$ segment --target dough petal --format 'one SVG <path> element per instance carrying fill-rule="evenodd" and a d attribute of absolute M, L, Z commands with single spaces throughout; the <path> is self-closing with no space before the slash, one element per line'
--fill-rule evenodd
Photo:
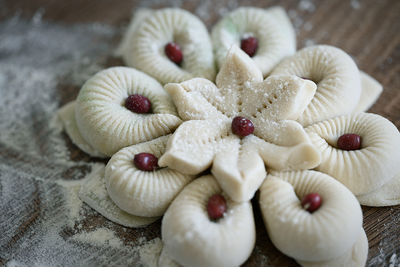
<path fill-rule="evenodd" d="M 87 142 L 83 138 L 79 131 L 75 118 L 75 111 L 76 101 L 72 101 L 59 109 L 57 113 L 58 116 L 61 120 L 63 127 L 73 143 L 77 146 L 83 151 L 93 157 L 106 158 L 107 156 L 101 153 L 95 149 Z"/>
<path fill-rule="evenodd" d="M 215 84 L 206 79 L 200 78 L 196 78 L 180 83 L 172 83 L 165 86 L 166 91 L 170 94 L 180 116 L 184 120 L 202 120 L 224 118 L 226 113 L 228 113 L 227 107 L 224 96 L 222 96 L 219 90 L 215 85 Z"/>
<path fill-rule="evenodd" d="M 129 214 L 122 210 L 112 201 L 107 192 L 104 179 L 104 174 L 105 168 L 103 166 L 93 171 L 82 186 L 79 193 L 79 197 L 87 204 L 106 218 L 116 223 L 123 225 L 123 226 L 136 228 L 139 227 L 143 227 L 150 224 L 160 218 L 158 217 L 144 217 L 136 216 Z"/>
<path fill-rule="evenodd" d="M 368 254 L 368 240 L 364 230 L 362 228 L 359 238 L 350 250 L 346 252 L 341 256 L 335 259 L 327 261 L 315 262 L 297 261 L 301 266 L 306 267 L 360 267 L 364 267 L 366 263 Z"/>
<path fill-rule="evenodd" d="M 164 153 L 167 141 L 170 136 L 163 136 L 148 142 L 143 143 L 124 148 L 112 156 L 106 167 L 105 174 L 105 179 L 108 192 L 111 198 L 117 205 L 120 208 L 128 213 L 138 216 L 153 217 L 158 216 L 162 216 L 169 205 L 182 188 L 191 181 L 194 177 L 182 174 L 174 170 L 168 168 L 164 168 L 153 171 L 142 171 L 136 168 L 133 163 L 134 155 L 142 152 L 154 154 L 158 158 Z"/>
<path fill-rule="evenodd" d="M 227 121 L 223 122 L 209 120 L 205 121 L 197 120 L 192 120 L 183 123 L 175 132 L 168 141 L 167 149 L 164 155 L 162 155 L 158 162 L 160 166 L 167 166 L 186 174 L 197 174 L 205 170 L 210 167 L 214 158 L 215 152 L 218 148 L 222 139 L 230 134 L 230 122 Z"/>
<path fill-rule="evenodd" d="M 303 113 L 297 120 L 302 124 L 306 126 L 316 122 L 352 112 L 356 107 L 359 101 L 361 92 L 361 84 L 359 71 L 355 63 L 350 56 L 338 48 L 326 45 L 320 45 L 303 48 L 294 55 L 285 59 L 272 71 L 271 75 L 295 75 L 313 80 L 317 83 L 317 90 L 313 99 Z"/>
<path fill-rule="evenodd" d="M 305 80 L 293 75 L 277 75 L 268 77 L 265 81 L 258 83 L 250 83 L 241 97 L 241 112 L 245 114 L 253 114 L 250 116 L 256 119 L 260 118 L 271 120 L 283 120 L 281 119 L 295 120 L 302 114 L 312 99 L 316 91 L 316 85 L 311 81 Z"/>
<path fill-rule="evenodd" d="M 223 143 L 217 153 L 216 153 L 211 172 L 212 172 L 224 192 L 228 194 L 231 199 L 237 202 L 247 201 L 251 200 L 266 176 L 266 172 L 264 162 L 263 160 L 256 151 L 252 143 L 247 141 L 253 137 L 251 136 L 241 139 L 234 136 L 223 138 Z"/>
<path fill-rule="evenodd" d="M 124 61 L 130 66 L 137 68 L 154 77 L 163 84 L 174 82 L 181 82 L 196 77 L 203 77 L 207 79 L 214 80 L 215 76 L 215 69 L 211 41 L 207 30 L 203 23 L 195 16 L 185 10 L 176 8 L 167 8 L 151 12 L 145 16 L 137 26 L 131 26 L 134 30 L 130 32 L 129 45 L 125 45 L 123 56 Z M 169 60 L 164 51 L 165 45 L 170 42 L 174 42 L 180 45 L 183 55 L 183 60 L 180 66 Z M 132 24 L 136 23 L 134 18 Z"/>
<path fill-rule="evenodd" d="M 400 173 L 399 173 L 381 187 L 376 190 L 371 192 L 367 194 L 358 195 L 357 198 L 362 205 L 369 206 L 379 206 L 377 207 L 386 206 L 392 206 L 400 204 Z"/>
<path fill-rule="evenodd" d="M 298 260 L 307 261 L 325 261 L 334 259 L 342 255 L 351 248 L 358 238 L 362 224 L 362 213 L 360 205 L 354 195 L 344 186 L 326 174 L 314 171 L 297 171 L 293 172 L 276 172 L 269 174 L 260 189 L 260 206 L 269 236 L 274 245 L 285 254 Z M 316 212 L 310 213 L 301 207 L 301 198 L 310 193 L 318 193 L 322 198 L 322 205 Z"/>
<path fill-rule="evenodd" d="M 282 146 L 276 145 L 272 143 L 267 142 L 257 137 L 253 136 L 249 141 L 253 143 L 254 150 L 258 152 L 263 159 L 267 167 L 276 170 L 294 170 L 309 169 L 318 166 L 321 160 L 319 151 L 315 149 L 313 145 L 309 142 L 301 143 L 291 146 Z"/>
<path fill-rule="evenodd" d="M 168 94 L 157 81 L 143 73 L 133 69 L 124 67 L 113 67 L 100 72 L 86 82 L 80 91 L 76 101 L 75 116 L 78 128 L 84 140 L 97 150 L 105 155 L 110 156 L 122 148 L 131 145 L 150 140 L 171 133 L 181 122 L 176 113 L 175 108 Z M 132 94 L 138 94 L 146 96 L 152 102 L 152 113 L 148 114 L 140 114 L 132 112 L 124 107 L 125 99 Z"/>
<path fill-rule="evenodd" d="M 358 104 L 354 111 L 355 113 L 367 111 L 376 101 L 379 97 L 382 92 L 383 88 L 381 84 L 373 78 L 364 72 L 360 71 L 361 82 L 362 88 L 360 99 Z"/>
<path fill-rule="evenodd" d="M 209 197 L 222 191 L 217 182 L 210 174 L 199 178 L 190 183 L 176 198 L 168 209 L 163 218 L 162 225 L 162 238 L 166 251 L 171 258 L 180 264 L 186 266 L 239 266 L 250 256 L 255 244 L 255 227 L 251 203 L 247 202 L 237 203 L 226 197 L 228 209 L 224 216 L 216 222 L 210 220 L 208 216 L 206 207 Z"/>
<path fill-rule="evenodd" d="M 313 144 L 320 151 L 322 159 L 321 163 L 316 169 L 333 177 L 350 189 L 355 195 L 366 194 L 376 190 L 400 172 L 400 138 L 400 134 L 396 127 L 388 120 L 378 115 L 370 113 L 361 113 L 341 116 L 312 125 L 306 128 Z M 337 141 L 340 136 L 348 133 L 352 133 L 360 135 L 362 139 L 361 150 L 347 151 L 335 148 Z"/>
<path fill-rule="evenodd" d="M 223 64 L 216 78 L 216 85 L 223 90 L 229 90 L 233 83 L 240 86 L 247 82 L 260 82 L 264 79 L 261 72 L 248 55 L 237 46 L 236 45 L 232 45 L 227 54 Z"/>
<path fill-rule="evenodd" d="M 272 120 L 266 120 L 262 118 L 256 118 L 254 121 L 255 125 L 256 125 L 254 134 L 262 139 L 277 145 L 286 146 L 293 146 L 302 143 L 310 143 L 310 139 L 301 124 L 295 121 L 289 120 L 274 121 Z"/>
<path fill-rule="evenodd" d="M 290 22 L 284 11 L 275 8 L 268 10 L 250 7 L 241 7 L 229 13 L 213 27 L 211 35 L 217 63 L 220 69 L 223 64 L 227 54 L 232 45 L 240 47 L 241 39 L 249 35 L 257 38 L 259 44 L 256 53 L 252 59 L 261 71 L 264 77 L 285 57 L 294 54 L 296 49 L 296 42 L 294 30 Z"/>

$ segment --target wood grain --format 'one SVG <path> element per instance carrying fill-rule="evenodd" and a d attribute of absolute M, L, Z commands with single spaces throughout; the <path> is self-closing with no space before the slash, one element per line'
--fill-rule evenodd
<path fill-rule="evenodd" d="M 43 13 L 43 20 L 67 24 L 100 22 L 119 27 L 127 24 L 133 9 L 140 7 L 160 8 L 181 3 L 181 7 L 200 15 L 209 28 L 220 18 L 219 12 L 223 6 L 233 9 L 239 6 L 251 6 L 266 7 L 279 4 L 287 9 L 297 30 L 298 49 L 310 43 L 335 45 L 352 55 L 360 68 L 374 77 L 383 84 L 384 90 L 380 98 L 370 111 L 384 116 L 389 119 L 400 129 L 400 122 L 400 1 L 395 0 L 369 1 L 343 1 L 339 0 L 303 1 L 286 0 L 282 1 L 273 0 L 267 1 L 220 1 L 214 4 L 210 1 L 117 1 L 101 0 L 95 1 L 83 0 L 58 1 L 44 0 L 2 0 L 0 4 L 0 19 L 3 20 L 18 13 L 23 17 L 30 18 L 39 10 Z M 369 249 L 368 266 L 387 266 L 393 254 L 400 255 L 400 206 L 384 208 L 363 207 L 364 217 L 364 225 L 369 241 Z M 257 238 L 255 250 L 244 266 L 259 266 L 268 262 L 268 266 L 298 266 L 295 262 L 282 254 L 270 242 L 256 204 L 254 202 L 257 227 Z M 160 220 L 143 229 L 130 229 L 126 232 L 116 225 L 112 228 L 125 240 L 134 240 L 142 235 L 149 238 L 160 237 Z M 59 86 L 63 104 L 75 98 L 80 88 L 70 85 L 66 80 L 61 80 Z M 71 151 L 71 159 L 90 161 L 91 159 L 75 147 L 71 142 L 67 141 Z M 88 229 L 94 225 L 103 223 L 105 219 L 99 215 L 86 218 L 83 226 Z M 15 238 L 22 234 L 31 220 L 35 220 L 40 204 L 36 207 L 27 221 L 21 227 Z M 120 59 L 112 57 L 110 52 L 110 57 L 104 60 L 104 67 L 122 65 Z M 2 148 L 1 153 L 13 157 L 13 152 Z M 75 172 L 65 173 L 65 177 L 71 179 Z M 0 267 L 8 260 L 0 258 Z M 63 233 L 66 237 L 71 234 L 67 231 Z M 303 6 L 311 2 L 311 7 Z"/>

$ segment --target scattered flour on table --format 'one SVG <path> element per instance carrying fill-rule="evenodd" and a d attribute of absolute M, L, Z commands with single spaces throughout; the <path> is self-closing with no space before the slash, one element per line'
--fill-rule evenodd
<path fill-rule="evenodd" d="M 61 84 L 78 88 L 92 75 L 103 68 L 106 59 L 115 48 L 113 42 L 121 32 L 120 28 L 97 24 L 86 24 L 64 25 L 41 21 L 45 9 L 39 9 L 30 21 L 16 16 L 0 22 L 0 195 L 0 260 L 7 266 L 81 266 L 106 265 L 121 266 L 136 264 L 151 266 L 161 250 L 161 242 L 160 238 L 148 241 L 144 237 L 133 240 L 125 240 L 116 233 L 127 229 L 114 224 L 101 217 L 79 199 L 78 192 L 85 178 L 98 163 L 71 160 L 66 135 L 61 133 L 60 125 L 54 118 L 55 112 L 66 99 L 72 99 L 77 93 L 73 96 L 66 95 Z M 101 218 L 100 222 L 95 224 L 90 222 L 91 218 Z"/>
<path fill-rule="evenodd" d="M 80 242 L 84 242 L 97 245 L 108 245 L 112 247 L 119 248 L 123 247 L 123 243 L 115 234 L 112 230 L 105 228 L 99 228 L 91 232 L 85 232 L 77 234 L 73 236 L 72 236 L 71 240 L 79 241 Z"/>

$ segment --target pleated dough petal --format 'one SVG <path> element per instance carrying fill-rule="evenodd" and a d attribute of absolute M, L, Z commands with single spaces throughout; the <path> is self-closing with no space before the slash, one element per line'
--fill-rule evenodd
<path fill-rule="evenodd" d="M 254 136 L 250 136 L 240 139 L 234 136 L 223 138 L 223 144 L 221 144 L 215 157 L 211 171 L 225 193 L 233 200 L 239 202 L 247 201 L 251 200 L 266 176 L 266 172 L 263 159 L 257 154 L 252 142 L 248 141 Z"/>
<path fill-rule="evenodd" d="M 282 61 L 273 71 L 270 75 L 295 75 L 313 80 L 317 83 L 317 90 L 314 97 L 304 112 L 297 120 L 303 125 L 307 125 L 337 116 L 347 114 L 355 110 L 360 98 L 361 90 L 360 74 L 358 69 L 352 58 L 343 51 L 335 47 L 324 45 L 320 45 L 303 48 L 294 55 Z"/>
<path fill-rule="evenodd" d="M 400 173 L 399 173 L 381 187 L 367 194 L 358 195 L 357 198 L 362 205 L 371 206 L 392 206 L 400 204 Z"/>
<path fill-rule="evenodd" d="M 93 157 L 106 158 L 107 156 L 101 153 L 95 149 L 87 142 L 83 138 L 79 131 L 75 118 L 75 111 L 76 101 L 72 101 L 59 109 L 57 113 L 62 123 L 63 127 L 73 143 L 77 146 L 83 151 Z"/>
<path fill-rule="evenodd" d="M 373 78 L 364 72 L 360 70 L 360 74 L 362 89 L 360 99 L 354 111 L 353 110 L 354 113 L 363 112 L 367 111 L 376 101 L 379 97 L 382 92 L 383 88 L 381 84 Z"/>
<path fill-rule="evenodd" d="M 105 179 L 108 192 L 111 198 L 116 204 L 120 208 L 130 214 L 138 216 L 153 217 L 163 215 L 168 206 L 185 185 L 189 183 L 194 177 L 182 174 L 174 170 L 168 168 L 164 168 L 153 171 L 142 171 L 136 168 L 133 162 L 135 154 L 144 152 L 153 154 L 158 158 L 164 153 L 167 141 L 170 136 L 163 136 L 148 142 L 143 143 L 124 148 L 112 156 L 106 167 L 105 174 Z"/>
<path fill-rule="evenodd" d="M 107 192 L 104 179 L 104 173 L 106 167 L 102 166 L 92 171 L 87 180 L 82 186 L 79 193 L 79 197 L 87 204 L 106 218 L 116 223 L 123 225 L 123 226 L 136 228 L 139 227 L 143 227 L 159 219 L 159 217 L 144 217 L 136 216 L 129 214 L 122 210 L 112 201 Z"/>
<path fill-rule="evenodd" d="M 171 133 L 182 121 L 177 117 L 174 106 L 168 94 L 157 81 L 143 73 L 133 69 L 124 67 L 113 67 L 100 72 L 86 82 L 79 93 L 76 103 L 75 112 L 75 117 L 79 131 L 85 141 L 101 153 L 110 156 L 122 148 L 131 145 L 150 140 Z M 132 112 L 124 107 L 125 99 L 132 94 L 138 94 L 146 96 L 152 103 L 152 114 L 140 114 Z"/>
<path fill-rule="evenodd" d="M 368 254 L 368 240 L 366 235 L 364 229 L 362 229 L 360 235 L 360 236 L 356 242 L 350 250 L 346 252 L 341 256 L 335 259 L 329 261 L 313 262 L 301 261 L 297 261 L 301 266 L 306 267 L 364 267 L 366 263 Z"/>
<path fill-rule="evenodd" d="M 171 83 L 166 85 L 165 89 L 171 96 L 180 116 L 184 120 L 204 120 L 211 119 L 226 118 L 225 114 L 229 112 L 228 107 L 225 103 L 225 97 L 221 95 L 219 90 L 215 84 L 206 79 L 200 78 L 196 78 L 180 83 Z"/>
<path fill-rule="evenodd" d="M 294 172 L 276 172 L 269 174 L 260 189 L 260 206 L 269 236 L 274 245 L 285 254 L 298 260 L 307 261 L 325 261 L 334 259 L 342 255 L 351 248 L 359 237 L 362 226 L 362 213 L 360 205 L 354 195 L 344 186 L 326 174 L 313 171 L 298 171 Z M 316 212 L 310 213 L 301 207 L 301 198 L 310 193 L 318 193 L 322 198 L 322 205 Z"/>
<path fill-rule="evenodd" d="M 228 14 L 213 27 L 211 36 L 217 63 L 220 68 L 223 64 L 227 54 L 232 45 L 240 47 L 241 39 L 249 35 L 257 38 L 259 44 L 256 54 L 251 58 L 253 60 L 264 76 L 270 73 L 273 67 L 285 57 L 294 54 L 296 49 L 296 43 L 294 30 L 289 20 L 284 12 L 275 8 L 269 11 L 258 8 L 248 7 L 241 7 Z"/>
<path fill-rule="evenodd" d="M 176 198 L 168 209 L 162 221 L 162 237 L 165 249 L 169 256 L 181 265 L 187 266 L 200 267 L 207 266 L 211 267 L 216 266 L 239 266 L 250 256 L 255 244 L 255 227 L 251 203 L 249 202 L 236 203 L 226 197 L 228 209 L 223 218 L 215 222 L 210 220 L 208 216 L 206 207 L 209 197 L 222 191 L 215 179 L 211 175 L 207 175 L 195 180 L 184 189 Z"/>
<path fill-rule="evenodd" d="M 320 151 L 322 159 L 320 165 L 315 169 L 330 175 L 342 183 L 352 191 L 355 195 L 366 194 L 377 189 L 387 182 L 400 172 L 400 134 L 396 127 L 388 120 L 378 115 L 370 113 L 361 113 L 338 117 L 315 124 L 305 128 L 315 147 Z M 350 151 L 341 150 L 336 148 L 337 139 L 342 135 L 347 133 L 352 133 L 360 135 L 362 139 L 361 149 Z"/>
<path fill-rule="evenodd" d="M 154 77 L 162 84 L 173 82 L 181 82 L 196 77 L 203 77 L 212 80 L 215 78 L 215 69 L 211 41 L 207 30 L 203 23 L 196 17 L 190 13 L 184 10 L 175 8 L 167 8 L 150 12 L 149 11 L 137 25 L 132 26 L 133 30 L 128 33 L 127 41 L 128 45 L 124 45 L 123 54 L 123 58 L 127 65 L 137 68 Z M 180 67 L 168 59 L 164 51 L 165 45 L 170 42 L 174 42 L 179 44 L 183 53 L 183 61 Z M 138 20 L 133 19 L 132 25 Z"/>
<path fill-rule="evenodd" d="M 224 138 L 231 134 L 230 129 L 230 121 L 215 121 L 209 120 L 205 121 L 199 120 L 192 120 L 183 123 L 175 132 L 168 141 L 167 148 L 165 154 L 160 158 L 158 162 L 160 166 L 167 166 L 186 174 L 197 174 L 207 169 L 212 164 L 215 154 Z"/>
<path fill-rule="evenodd" d="M 136 31 L 141 22 L 148 16 L 152 14 L 153 10 L 152 9 L 144 8 L 139 8 L 135 10 L 134 10 L 131 21 L 126 32 L 123 36 L 120 44 L 116 51 L 116 55 L 119 56 L 124 57 L 128 52 L 129 54 L 130 44 L 130 40 L 133 38 Z"/>

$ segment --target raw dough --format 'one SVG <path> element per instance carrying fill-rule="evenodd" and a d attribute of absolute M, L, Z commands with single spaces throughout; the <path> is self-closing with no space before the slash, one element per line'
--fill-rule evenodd
<path fill-rule="evenodd" d="M 390 180 L 400 172 L 400 134 L 396 127 L 390 121 L 383 117 L 372 113 L 360 113 L 341 116 L 332 119 L 317 123 L 306 128 L 306 130 L 316 148 L 320 151 L 322 159 L 321 163 L 316 169 L 333 177 L 349 188 L 355 195 L 366 194 L 375 191 Z M 347 133 L 351 133 L 360 135 L 362 140 L 360 150 L 347 151 L 335 148 L 337 141 L 340 136 Z"/>
<path fill-rule="evenodd" d="M 297 262 L 304 267 L 365 267 L 367 259 L 368 253 L 368 240 L 366 235 L 364 229 L 361 229 L 360 235 L 358 239 L 351 249 L 346 252 L 341 256 L 335 259 L 328 261 L 316 262 L 312 262 L 302 261 L 298 260 Z"/>
<path fill-rule="evenodd" d="M 241 7 L 225 15 L 212 29 L 212 39 L 218 67 L 222 67 L 229 49 L 233 45 L 240 46 L 241 39 L 251 36 L 258 39 L 258 48 L 255 55 L 252 58 L 257 66 L 261 71 L 263 76 L 267 76 L 275 66 L 285 57 L 294 54 L 296 49 L 296 39 L 294 30 L 286 13 L 282 8 L 276 7 L 265 10 L 260 8 L 248 7 Z"/>
<path fill-rule="evenodd" d="M 142 152 L 154 154 L 158 158 L 164 153 L 166 144 L 169 137 L 168 135 L 150 141 L 124 148 L 113 155 L 106 166 L 105 175 L 106 186 L 110 197 L 116 203 L 118 207 L 130 214 L 138 216 L 153 217 L 162 216 L 169 205 L 182 188 L 191 181 L 194 177 L 189 175 L 185 175 L 168 168 L 163 168 L 153 171 L 142 171 L 136 168 L 133 162 L 134 155 Z"/>
<path fill-rule="evenodd" d="M 60 119 L 67 134 L 70 137 L 71 141 L 83 151 L 93 157 L 106 158 L 107 156 L 94 149 L 90 144 L 85 141 L 79 131 L 75 118 L 75 111 L 76 101 L 73 101 L 61 107 L 58 111 L 57 114 Z"/>
<path fill-rule="evenodd" d="M 362 226 L 362 213 L 360 205 L 354 195 L 344 186 L 328 175 L 319 172 L 306 170 L 307 171 L 279 172 L 274 172 L 268 175 L 260 189 L 260 206 L 269 237 L 275 246 L 286 255 L 302 261 L 326 261 L 334 259 L 342 255 L 351 248 L 359 237 Z M 317 211 L 310 213 L 301 207 L 301 198 L 310 193 L 318 193 L 322 199 L 322 205 Z"/>
<path fill-rule="evenodd" d="M 94 170 L 87 178 L 87 180 L 82 186 L 79 193 L 79 197 L 87 204 L 106 218 L 114 222 L 122 225 L 128 227 L 134 227 L 132 228 L 142 227 L 146 226 L 160 218 L 158 217 L 141 217 L 132 215 L 125 212 L 119 208 L 117 206 L 110 198 L 107 192 L 104 180 L 104 173 L 105 167 L 103 166 Z"/>
<path fill-rule="evenodd" d="M 313 82 L 301 79 L 295 76 L 272 76 L 263 81 L 262 75 L 250 57 L 237 47 L 233 46 L 216 79 L 216 85 L 209 81 L 197 78 L 178 84 L 168 84 L 165 89 L 170 93 L 179 113 L 186 121 L 177 129 L 168 142 L 166 153 L 159 160 L 160 166 L 167 166 L 187 174 L 197 174 L 212 166 L 212 171 L 223 190 L 235 201 L 247 201 L 251 199 L 265 177 L 265 163 L 269 168 L 280 169 L 304 169 L 316 167 L 320 162 L 320 156 L 311 143 L 308 136 L 301 125 L 293 120 L 299 116 L 313 97 L 316 87 Z M 243 116 L 251 119 L 255 127 L 254 134 L 241 138 L 232 133 L 231 126 L 233 118 L 238 115 Z"/>
<path fill-rule="evenodd" d="M 163 84 L 171 82 L 181 82 L 196 77 L 203 77 L 212 80 L 215 78 L 215 69 L 211 41 L 207 30 L 203 23 L 195 16 L 184 10 L 176 8 L 166 8 L 155 11 L 147 10 L 141 10 L 135 14 L 128 32 L 121 46 L 123 58 L 127 65 L 131 66 L 143 71 L 152 76 Z M 164 51 L 165 45 L 170 42 L 174 42 L 180 45 L 183 53 L 183 61 L 180 67 L 168 59 Z"/>
<path fill-rule="evenodd" d="M 355 63 L 350 56 L 340 49 L 332 46 L 324 45 L 318 45 L 304 48 L 300 50 L 294 55 L 285 59 L 272 71 L 271 75 L 295 75 L 313 80 L 317 83 L 318 88 L 314 97 L 304 112 L 298 119 L 300 123 L 306 126 L 316 122 L 331 118 L 340 115 L 348 114 L 354 110 L 359 101 L 361 92 L 361 84 L 359 71 Z"/>
<path fill-rule="evenodd" d="M 382 92 L 383 88 L 381 84 L 373 78 L 364 72 L 360 70 L 360 74 L 362 89 L 360 99 L 354 111 L 353 110 L 354 113 L 363 112 L 367 111 L 376 101 L 379 97 Z"/>
<path fill-rule="evenodd" d="M 143 73 L 134 69 L 125 67 L 114 67 L 99 72 L 84 84 L 76 100 L 75 117 L 79 131 L 83 139 L 93 148 L 103 154 L 111 156 L 121 148 L 146 141 L 171 133 L 182 122 L 176 114 L 175 108 L 168 94 L 157 81 Z M 126 97 L 133 94 L 139 94 L 149 98 L 152 104 L 152 113 L 146 114 L 140 114 L 132 112 L 124 107 Z"/>
<path fill-rule="evenodd" d="M 223 193 L 215 179 L 210 174 L 199 178 L 190 183 L 176 198 L 168 209 L 163 218 L 162 225 L 162 239 L 167 253 L 170 257 L 181 265 L 194 267 L 213 266 L 239 266 L 250 256 L 255 244 L 255 227 L 251 203 L 249 202 L 237 203 L 232 201 L 225 195 L 228 209 L 224 217 L 215 222 L 209 219 L 206 206 L 209 198 L 213 195 L 219 193 Z"/>
<path fill-rule="evenodd" d="M 362 205 L 371 206 L 392 206 L 400 204 L 400 173 L 396 174 L 391 180 L 384 184 L 383 186 L 372 192 L 367 194 L 358 195 L 357 198 Z"/>

